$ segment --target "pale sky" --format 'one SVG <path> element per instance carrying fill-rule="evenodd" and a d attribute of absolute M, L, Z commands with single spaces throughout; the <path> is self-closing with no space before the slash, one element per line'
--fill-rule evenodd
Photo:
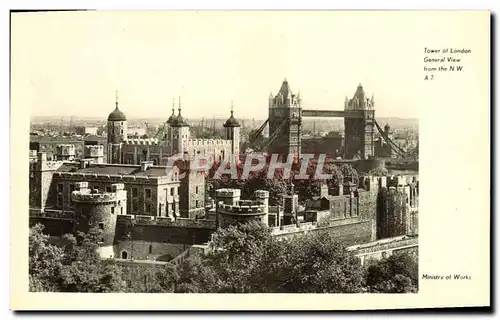
<path fill-rule="evenodd" d="M 441 25 L 438 18 L 428 13 L 425 18 L 417 13 L 353 12 L 170 12 L 164 11 L 120 12 L 65 12 L 12 14 L 12 89 L 17 105 L 31 109 L 30 115 L 47 116 L 107 116 L 114 108 L 115 90 L 119 91 L 120 109 L 129 117 L 167 117 L 171 112 L 172 99 L 182 95 L 183 116 L 189 117 L 229 116 L 231 100 L 235 100 L 235 117 L 267 119 L 268 95 L 277 93 L 283 79 L 287 78 L 294 93 L 300 91 L 304 109 L 342 109 L 346 94 L 351 99 L 358 84 L 362 84 L 368 96 L 375 95 L 377 116 L 418 117 L 419 95 L 423 82 L 423 47 L 434 43 L 416 40 L 438 35 L 452 43 L 461 34 L 456 30 L 465 27 L 459 19 L 449 25 Z"/>

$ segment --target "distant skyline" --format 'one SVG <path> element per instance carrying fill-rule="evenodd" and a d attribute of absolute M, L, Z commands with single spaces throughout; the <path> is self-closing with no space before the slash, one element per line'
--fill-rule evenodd
<path fill-rule="evenodd" d="M 97 117 L 104 118 L 114 109 L 116 89 L 119 94 L 120 109 L 130 118 L 167 118 L 171 113 L 173 98 L 177 110 L 178 96 L 182 96 L 182 115 L 189 118 L 229 116 L 232 99 L 236 118 L 267 118 L 269 93 L 276 94 L 283 80 L 287 79 L 294 94 L 300 91 L 304 109 L 343 109 L 345 97 L 351 98 L 358 84 L 362 84 L 368 97 L 374 93 L 377 117 L 418 118 L 419 102 L 417 98 L 423 87 L 423 45 L 413 38 L 446 31 L 434 29 L 436 23 L 422 24 L 420 14 L 379 14 L 375 12 L 295 12 L 285 11 L 263 12 L 254 11 L 220 12 L 178 12 L 156 11 L 128 12 L 99 11 L 95 12 L 48 12 L 12 14 L 12 89 L 16 104 L 30 109 L 31 116 Z"/>

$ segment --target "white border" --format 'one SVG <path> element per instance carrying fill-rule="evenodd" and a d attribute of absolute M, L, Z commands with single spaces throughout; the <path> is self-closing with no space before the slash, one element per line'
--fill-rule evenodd
<path fill-rule="evenodd" d="M 491 9 L 498 12 L 499 0 L 474 0 L 455 2 L 438 0 L 412 1 L 403 2 L 399 1 L 366 1 L 355 0 L 342 3 L 330 1 L 309 0 L 305 1 L 290 0 L 276 1 L 264 0 L 242 1 L 215 1 L 209 2 L 201 0 L 167 1 L 142 1 L 140 6 L 131 1 L 103 1 L 74 1 L 70 3 L 66 1 L 44 1 L 42 5 L 40 1 L 7 1 L 1 2 L 2 12 L 2 20 L 1 27 L 3 49 L 2 54 L 2 64 L 3 84 L 1 92 L 1 97 L 6 106 L 0 109 L 2 113 L 0 117 L 4 123 L 0 128 L 0 136 L 4 141 L 4 146 L 10 144 L 9 89 L 9 9 L 72 9 L 92 8 L 99 9 L 122 9 L 126 10 L 139 9 L 209 9 L 298 9 L 306 10 L 319 9 L 373 9 L 377 10 L 392 9 Z M 2 242 L 6 247 L 10 242 L 10 183 L 4 178 L 1 192 L 4 217 L 8 217 L 6 223 L 3 223 Z M 9 288 L 6 284 L 10 282 L 9 255 L 7 255 L 7 261 L 1 264 L 4 278 L 3 284 L 2 301 L 10 304 Z M 4 157 L 0 157 L 1 167 L 4 171 L 4 177 L 10 177 L 10 157 L 4 153 Z M 493 91 L 500 92 L 497 78 Z M 104 315 L 88 315 L 88 317 L 99 318 Z M 10 251 L 10 245 L 9 248 L 4 247 L 3 253 Z M 498 33 L 495 33 L 495 42 L 498 42 Z M 7 310 L 11 306 L 6 306 L 1 310 Z M 498 227 L 498 217 L 494 227 Z M 13 317 L 13 313 L 9 313 L 8 318 Z M 494 197 L 498 198 L 499 194 L 495 193 Z M 498 120 L 498 111 L 495 119 Z"/>

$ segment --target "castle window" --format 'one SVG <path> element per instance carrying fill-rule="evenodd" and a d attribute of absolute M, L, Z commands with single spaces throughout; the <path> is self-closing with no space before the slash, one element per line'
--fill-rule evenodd
<path fill-rule="evenodd" d="M 111 207 L 111 214 L 115 214 L 115 207 Z"/>
<path fill-rule="evenodd" d="M 133 188 L 132 191 L 132 196 L 134 197 L 138 197 L 138 189 L 137 188 Z"/>
<path fill-rule="evenodd" d="M 121 131 L 121 134 L 123 134 L 123 128 Z"/>
<path fill-rule="evenodd" d="M 104 228 L 104 223 L 99 223 L 98 226 L 100 230 L 103 230 Z"/>
<path fill-rule="evenodd" d="M 174 188 L 171 188 L 170 191 L 170 195 L 173 196 L 174 196 Z"/>
<path fill-rule="evenodd" d="M 148 203 L 146 203 L 145 206 L 145 211 L 146 213 L 150 213 L 151 211 L 151 205 Z"/>
<path fill-rule="evenodd" d="M 120 214 L 123 215 L 123 207 L 120 207 Z"/>
<path fill-rule="evenodd" d="M 151 243 L 149 246 L 149 254 L 152 254 L 152 251 L 153 247 Z"/>
<path fill-rule="evenodd" d="M 195 191 L 196 194 L 200 193 L 199 192 L 199 188 L 200 187 L 196 186 Z"/>
<path fill-rule="evenodd" d="M 128 257 L 128 253 L 126 251 L 122 251 L 121 255 L 122 259 L 127 259 Z"/>
<path fill-rule="evenodd" d="M 153 196 L 152 195 L 151 189 L 145 189 L 145 195 L 147 199 L 149 199 Z"/>
<path fill-rule="evenodd" d="M 199 200 L 196 200 L 196 208 L 200 207 L 199 206 Z"/>

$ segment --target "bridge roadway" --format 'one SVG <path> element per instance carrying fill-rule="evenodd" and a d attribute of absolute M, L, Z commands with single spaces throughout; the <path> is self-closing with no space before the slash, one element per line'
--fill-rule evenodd
<path fill-rule="evenodd" d="M 334 110 L 302 110 L 301 116 L 306 117 L 332 117 L 355 118 L 365 118 L 368 113 L 372 113 L 371 116 L 374 117 L 374 110 L 347 110 L 342 111 Z"/>

